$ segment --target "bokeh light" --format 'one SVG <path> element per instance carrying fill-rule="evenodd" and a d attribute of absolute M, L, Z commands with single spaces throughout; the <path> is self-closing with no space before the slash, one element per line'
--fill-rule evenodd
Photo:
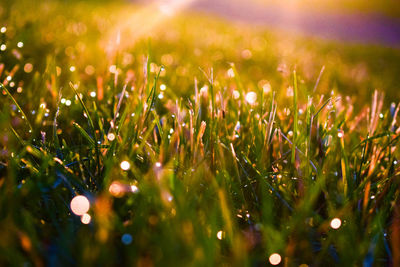
<path fill-rule="evenodd" d="M 80 195 L 76 196 L 71 200 L 70 207 L 73 213 L 79 216 L 85 215 L 84 214 L 88 211 L 90 207 L 90 203 L 88 199 L 84 196 L 83 195 Z"/>
<path fill-rule="evenodd" d="M 122 197 L 126 191 L 124 185 L 121 183 L 117 181 L 115 181 L 109 186 L 109 190 L 110 194 L 114 196 L 115 197 Z"/>
<path fill-rule="evenodd" d="M 235 99 L 239 99 L 240 95 L 240 92 L 236 90 L 234 90 L 232 94 L 233 94 L 233 98 Z"/>
<path fill-rule="evenodd" d="M 122 234 L 121 241 L 124 245 L 128 245 L 132 243 L 133 240 L 132 235 L 131 235 L 127 233 L 126 232 L 123 236 Z"/>
<path fill-rule="evenodd" d="M 32 72 L 33 68 L 33 65 L 30 63 L 26 63 L 24 66 L 24 70 L 27 74 L 28 73 Z"/>
<path fill-rule="evenodd" d="M 248 92 L 245 97 L 245 99 L 249 104 L 254 105 L 256 102 L 257 98 L 257 94 L 254 92 Z"/>
<path fill-rule="evenodd" d="M 131 190 L 132 193 L 136 193 L 140 190 L 139 189 L 136 185 L 131 185 L 130 189 L 131 187 Z"/>
<path fill-rule="evenodd" d="M 84 224 L 89 224 L 91 221 L 91 216 L 87 213 L 86 213 L 82 215 L 81 218 L 81 222 Z"/>
<path fill-rule="evenodd" d="M 110 142 L 111 141 L 115 140 L 115 135 L 113 133 L 109 133 L 107 136 L 107 138 Z"/>
<path fill-rule="evenodd" d="M 217 237 L 220 241 L 221 240 L 223 239 L 224 232 L 221 230 L 217 232 Z"/>
<path fill-rule="evenodd" d="M 280 264 L 281 260 L 281 258 L 280 254 L 276 253 L 274 253 L 270 255 L 269 260 L 270 264 L 275 265 L 276 265 Z"/>
<path fill-rule="evenodd" d="M 127 161 L 122 161 L 120 165 L 120 166 L 122 170 L 126 171 L 130 169 L 130 163 Z"/>
<path fill-rule="evenodd" d="M 331 220 L 330 224 L 331 228 L 336 229 L 340 228 L 342 222 L 341 221 L 339 218 L 335 218 Z"/>

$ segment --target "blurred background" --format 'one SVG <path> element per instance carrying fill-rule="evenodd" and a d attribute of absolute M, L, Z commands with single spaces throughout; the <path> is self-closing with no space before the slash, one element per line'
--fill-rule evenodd
<path fill-rule="evenodd" d="M 164 13 L 172 15 L 181 9 L 181 11 L 195 11 L 210 15 L 218 16 L 231 21 L 254 24 L 271 29 L 277 29 L 330 39 L 357 42 L 370 42 L 398 46 L 400 41 L 399 4 L 394 1 L 348 1 L 344 0 L 336 1 L 316 1 L 312 0 L 296 1 L 235 0 L 178 0 L 144 1 L 134 1 L 143 5 L 155 2 Z"/>
<path fill-rule="evenodd" d="M 8 28 L 2 37 L 9 51 L 0 55 L 14 63 L 18 61 L 10 50 L 18 39 L 29 40 L 22 52 L 24 60 L 35 61 L 34 67 L 39 71 L 45 69 L 46 62 L 55 60 L 61 69 L 75 66 L 78 72 L 61 72 L 61 80 L 66 81 L 91 64 L 96 70 L 88 76 L 85 71 L 81 75 L 95 83 L 95 77 L 108 73 L 108 66 L 113 65 L 118 61 L 123 68 L 141 68 L 143 54 L 147 53 L 148 41 L 151 39 L 155 63 L 167 66 L 167 71 L 174 74 L 170 86 L 179 86 L 178 95 L 188 95 L 193 85 L 193 75 L 198 76 L 199 67 L 206 69 L 212 67 L 224 78 L 231 63 L 235 63 L 240 71 L 244 71 L 244 78 L 253 87 L 267 80 L 279 94 L 286 92 L 288 73 L 297 68 L 302 77 L 301 82 L 308 88 L 312 88 L 323 66 L 325 79 L 321 80 L 320 93 L 339 91 L 366 101 L 375 89 L 383 90 L 390 99 L 399 99 L 397 77 L 400 70 L 400 19 L 399 6 L 396 1 L 370 1 L 354 0 L 325 1 L 307 0 L 302 1 L 224 0 L 158 0 L 102 1 L 50 0 L 40 2 L 20 0 L 13 1 L 7 0 L 0 6 L 0 22 Z"/>

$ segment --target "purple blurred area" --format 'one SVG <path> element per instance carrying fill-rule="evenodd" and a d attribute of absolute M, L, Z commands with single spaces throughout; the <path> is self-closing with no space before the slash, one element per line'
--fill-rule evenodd
<path fill-rule="evenodd" d="M 192 2 L 186 6 L 187 10 L 199 12 L 223 18 L 234 22 L 238 22 L 260 26 L 269 29 L 287 31 L 290 33 L 298 33 L 310 36 L 333 40 L 360 43 L 376 44 L 394 47 L 400 47 L 400 19 L 376 14 L 348 13 L 320 12 L 316 10 L 310 10 L 291 8 L 290 6 L 266 4 L 262 4 L 249 0 L 198 0 Z M 166 5 L 174 0 L 165 0 L 163 1 L 153 1 L 159 3 Z M 152 1 L 134 1 L 136 2 L 147 3 Z M 175 0 L 183 2 L 183 0 Z"/>

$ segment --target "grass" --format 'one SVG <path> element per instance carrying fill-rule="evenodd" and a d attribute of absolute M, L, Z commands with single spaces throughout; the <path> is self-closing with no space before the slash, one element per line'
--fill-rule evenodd
<path fill-rule="evenodd" d="M 27 1 L 8 2 L 2 10 L 0 24 L 7 28 L 0 38 L 6 49 L 0 52 L 1 109 L 0 116 L 0 223 L 3 233 L 0 243 L 0 265 L 136 265 L 141 266 L 164 265 L 226 266 L 267 265 L 277 252 L 281 257 L 281 265 L 396 265 L 400 263 L 399 230 L 399 158 L 398 143 L 400 131 L 398 120 L 398 91 L 399 50 L 383 47 L 339 44 L 248 28 L 194 15 L 179 17 L 162 24 L 162 29 L 151 29 L 132 46 L 125 45 L 132 36 L 122 31 L 119 42 L 112 40 L 111 51 L 102 38 L 112 29 L 137 9 L 126 4 L 65 3 L 51 1 L 34 5 Z M 90 201 L 89 218 L 76 215 L 71 208 L 71 200 L 79 194 Z M 385 91 L 387 100 L 375 87 Z M 16 46 L 22 40 L 23 47 Z"/>

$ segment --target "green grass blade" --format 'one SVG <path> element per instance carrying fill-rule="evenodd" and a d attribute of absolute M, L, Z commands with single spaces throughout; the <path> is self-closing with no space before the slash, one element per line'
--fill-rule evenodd
<path fill-rule="evenodd" d="M 73 121 L 73 126 L 77 129 L 84 139 L 86 139 L 92 147 L 95 147 L 96 146 L 95 142 L 89 135 L 78 123 L 74 122 Z"/>
<path fill-rule="evenodd" d="M 29 127 L 29 128 L 32 133 L 33 129 L 32 126 L 28 120 L 28 119 L 24 112 L 18 103 L 15 99 L 3 84 L 0 81 L 0 89 L 4 90 L 6 93 L 10 98 L 16 106 L 21 113 L 25 122 L 26 122 Z"/>
<path fill-rule="evenodd" d="M 293 71 L 293 107 L 294 113 L 293 132 L 293 140 L 292 149 L 291 160 L 293 167 L 295 166 L 296 154 L 297 141 L 298 125 L 298 97 L 297 78 L 296 71 Z"/>

